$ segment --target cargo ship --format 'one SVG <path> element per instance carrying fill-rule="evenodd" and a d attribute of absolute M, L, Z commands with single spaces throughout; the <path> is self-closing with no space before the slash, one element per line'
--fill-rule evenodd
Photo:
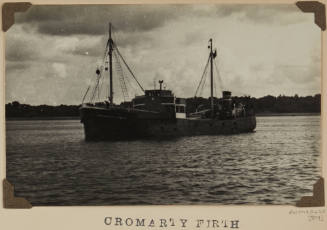
<path fill-rule="evenodd" d="M 120 140 L 158 138 L 172 138 L 184 136 L 234 134 L 253 132 L 256 127 L 256 119 L 253 108 L 250 103 L 235 103 L 231 95 L 231 91 L 223 91 L 221 99 L 214 97 L 214 92 L 213 63 L 218 53 L 213 48 L 212 39 L 209 40 L 209 54 L 204 73 L 210 67 L 210 96 L 208 100 L 207 106 L 203 106 L 191 112 L 187 112 L 187 100 L 184 98 L 176 97 L 172 91 L 163 87 L 163 80 L 159 81 L 159 88 L 145 90 L 137 79 L 120 52 L 116 43 L 112 37 L 112 27 L 109 22 L 109 36 L 105 50 L 104 58 L 105 64 L 96 70 L 96 83 L 92 91 L 89 86 L 84 96 L 82 104 L 79 110 L 81 121 L 84 126 L 85 141 L 106 140 Z M 142 95 L 135 96 L 131 101 L 125 101 L 119 104 L 115 104 L 113 100 L 114 95 L 113 82 L 113 58 L 121 61 L 129 73 L 142 91 Z M 101 102 L 90 101 L 85 103 L 86 95 L 90 94 L 92 100 L 100 89 L 99 83 L 107 72 L 109 87 L 108 94 L 108 99 Z M 119 80 L 124 97 L 126 92 L 126 78 L 121 74 Z M 115 63 L 118 70 L 122 70 L 122 64 L 118 61 Z M 201 80 L 198 89 L 203 79 Z"/>

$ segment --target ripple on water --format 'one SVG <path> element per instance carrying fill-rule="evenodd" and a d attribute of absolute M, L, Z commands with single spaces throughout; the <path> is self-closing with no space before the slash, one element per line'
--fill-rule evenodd
<path fill-rule="evenodd" d="M 289 117 L 258 117 L 256 132 L 247 134 L 222 136 L 207 136 L 185 137 L 172 141 L 97 142 L 93 143 L 83 142 L 83 128 L 78 120 L 25 121 L 7 121 L 7 179 L 15 185 L 16 195 L 25 197 L 34 205 L 84 205 L 159 204 L 292 204 L 305 195 L 312 195 L 312 187 L 320 174 L 320 116 Z"/>

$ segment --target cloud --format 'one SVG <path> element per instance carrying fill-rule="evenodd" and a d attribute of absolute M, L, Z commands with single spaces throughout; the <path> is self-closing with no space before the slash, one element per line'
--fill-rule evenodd
<path fill-rule="evenodd" d="M 169 5 L 161 5 L 159 8 L 153 5 L 89 5 L 86 7 L 82 5 L 76 5 L 74 6 L 33 6 L 24 14 L 20 14 L 17 18 L 17 23 L 31 23 L 37 26 L 39 32 L 47 34 L 64 36 L 74 34 L 91 34 L 95 35 L 104 33 L 104 31 L 108 31 L 108 24 L 110 21 L 114 25 L 114 29 L 118 31 L 147 31 L 163 25 L 166 21 L 173 20 L 181 14 L 188 6 L 177 5 L 173 6 Z"/>
<path fill-rule="evenodd" d="M 54 68 L 55 76 L 59 76 L 61 78 L 66 78 L 67 75 L 66 68 L 65 64 L 61 63 L 53 63 L 52 66 L 53 70 Z"/>
<path fill-rule="evenodd" d="M 277 5 L 279 4 L 274 5 L 268 4 L 259 5 L 255 4 L 251 4 L 246 6 L 244 5 L 239 9 L 240 15 L 239 20 L 248 20 L 254 23 L 277 24 L 290 24 L 303 22 L 304 18 L 299 16 L 300 11 L 298 7 L 294 4 L 285 4 Z"/>
<path fill-rule="evenodd" d="M 289 93 L 303 95 L 314 94 L 320 91 L 320 45 L 320 29 L 314 25 L 311 14 L 304 14 L 293 5 L 197 5 L 150 5 L 80 6 L 34 6 L 25 13 L 17 14 L 17 22 L 6 34 L 6 101 L 19 100 L 34 104 L 79 104 L 90 78 L 95 76 L 95 70 L 101 63 L 108 36 L 108 20 L 114 23 L 114 39 L 127 62 L 145 89 L 153 88 L 153 81 L 164 80 L 168 89 L 172 89 L 177 97 L 190 97 L 194 94 L 208 56 L 207 46 L 209 38 L 213 38 L 218 51 L 217 61 L 224 88 L 232 91 L 234 95 L 250 94 L 257 97 L 269 94 L 276 95 Z M 118 78 L 115 74 L 114 81 L 116 102 L 122 99 Z M 104 81 L 102 89 L 104 96 L 109 91 Z M 131 85 L 137 86 L 124 69 Z M 130 96 L 134 96 L 133 90 L 129 88 Z M 283 66 L 301 66 L 295 68 Z M 208 87 L 204 92 L 208 96 Z"/>
<path fill-rule="evenodd" d="M 7 39 L 6 44 L 6 48 L 5 57 L 7 61 L 25 61 L 27 58 L 31 60 L 39 57 L 39 53 L 35 47 L 35 39 L 25 39 L 14 33 L 11 37 L 10 39 Z"/>
<path fill-rule="evenodd" d="M 101 35 L 108 30 L 108 23 L 112 22 L 116 31 L 141 32 L 147 31 L 164 26 L 167 23 L 186 16 L 201 17 L 208 17 L 208 15 L 215 15 L 219 18 L 228 17 L 232 15 L 238 15 L 239 21 L 248 20 L 257 23 L 298 23 L 301 18 L 295 17 L 294 19 L 294 14 L 298 13 L 299 9 L 294 4 L 271 5 L 267 4 L 263 5 L 245 4 L 187 5 L 182 4 L 174 5 L 89 5 L 86 7 L 82 5 L 60 6 L 61 5 L 40 6 L 36 5 L 31 7 L 26 13 L 17 14 L 17 23 L 27 23 L 36 27 L 39 32 L 44 34 L 57 35 L 63 36 L 77 34 Z"/>

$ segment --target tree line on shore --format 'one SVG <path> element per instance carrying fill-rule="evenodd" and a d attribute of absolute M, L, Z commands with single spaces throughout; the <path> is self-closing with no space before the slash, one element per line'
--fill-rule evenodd
<path fill-rule="evenodd" d="M 296 95 L 292 96 L 283 96 L 281 95 L 277 97 L 269 95 L 260 98 L 256 98 L 247 96 L 237 97 L 232 97 L 233 103 L 240 103 L 249 105 L 254 108 L 254 110 L 257 114 L 272 113 L 321 113 L 321 94 L 317 94 L 313 96 L 306 96 L 304 97 Z M 74 117 L 79 116 L 79 110 L 80 105 L 61 105 L 57 106 L 43 105 L 36 105 L 22 104 L 15 100 L 14 102 L 6 104 L 5 108 L 7 118 L 24 117 L 28 118 L 35 117 Z M 207 98 L 198 97 L 194 98 L 186 98 L 186 112 L 189 113 L 195 112 L 199 106 L 207 106 L 210 102 Z"/>

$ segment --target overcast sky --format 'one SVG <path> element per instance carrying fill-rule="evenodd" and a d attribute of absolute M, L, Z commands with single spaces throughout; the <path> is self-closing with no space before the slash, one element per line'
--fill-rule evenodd
<path fill-rule="evenodd" d="M 110 6 L 34 6 L 24 13 L 16 13 L 16 23 L 6 33 L 6 102 L 17 100 L 22 103 L 55 105 L 62 104 L 80 104 L 84 93 L 102 59 L 108 35 L 108 22 L 113 22 L 115 41 L 124 57 L 144 88 L 149 89 L 154 87 L 154 80 L 164 79 L 167 89 L 172 89 L 177 97 L 190 97 L 194 95 L 208 57 L 208 41 L 211 37 L 218 52 L 217 62 L 221 76 L 222 84 L 216 79 L 217 89 L 231 90 L 234 95 L 250 95 L 256 97 L 268 95 L 313 95 L 320 92 L 320 28 L 314 24 L 313 14 L 302 12 L 294 5 L 144 5 L 114 5 Z M 115 87 L 116 102 L 122 99 L 119 87 Z M 208 96 L 209 91 L 205 88 L 203 96 Z M 118 79 L 114 78 L 115 84 L 118 84 Z M 130 88 L 130 96 L 134 93 Z"/>

